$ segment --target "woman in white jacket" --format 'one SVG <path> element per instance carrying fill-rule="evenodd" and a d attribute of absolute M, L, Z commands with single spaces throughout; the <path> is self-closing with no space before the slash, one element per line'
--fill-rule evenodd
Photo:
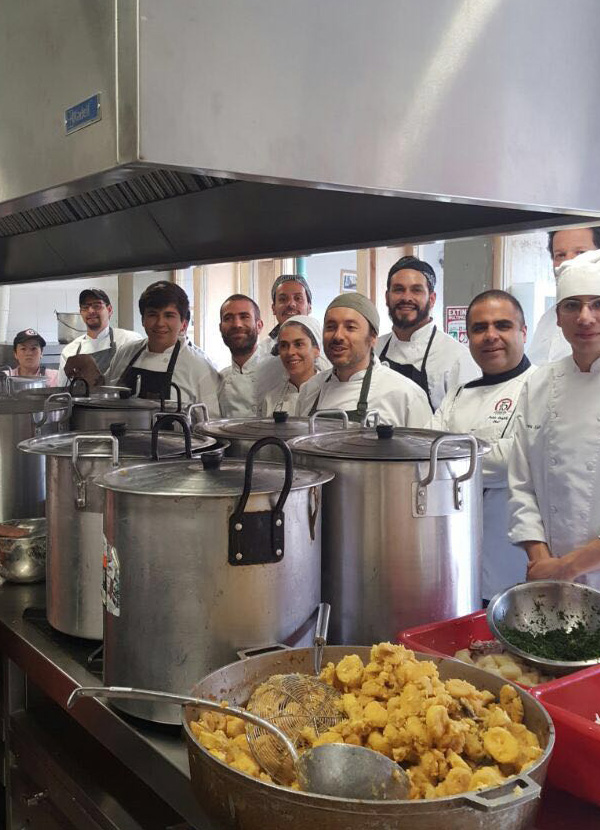
<path fill-rule="evenodd" d="M 318 372 L 330 366 L 329 362 L 322 355 L 322 331 L 320 323 L 316 318 L 306 315 L 295 315 L 284 322 L 280 327 L 278 334 L 279 359 L 285 373 L 274 372 L 272 383 L 265 393 L 263 414 L 267 416 L 276 411 L 284 411 L 292 415 L 296 414 L 298 396 L 301 386 Z"/>

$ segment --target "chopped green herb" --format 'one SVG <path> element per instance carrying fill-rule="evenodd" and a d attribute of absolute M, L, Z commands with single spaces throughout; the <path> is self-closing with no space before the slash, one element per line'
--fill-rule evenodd
<path fill-rule="evenodd" d="M 521 630 L 507 626 L 502 626 L 500 630 L 508 642 L 522 651 L 541 658 L 562 661 L 579 661 L 600 658 L 600 628 L 591 630 L 579 622 L 568 631 L 563 628 L 558 628 L 539 633 Z"/>

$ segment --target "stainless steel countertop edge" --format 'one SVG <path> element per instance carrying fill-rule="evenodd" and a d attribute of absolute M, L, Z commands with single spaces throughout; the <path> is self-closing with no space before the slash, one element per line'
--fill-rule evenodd
<path fill-rule="evenodd" d="M 187 750 L 183 736 L 166 734 L 152 725 L 125 719 L 101 701 L 89 698 L 81 700 L 71 711 L 66 709 L 67 698 L 74 688 L 84 685 L 102 685 L 97 676 L 85 670 L 58 645 L 50 640 L 30 622 L 22 618 L 25 609 L 45 607 L 45 584 L 20 585 L 5 583 L 0 586 L 0 648 L 3 654 L 16 663 L 32 682 L 60 706 L 91 735 L 113 754 L 197 830 L 218 830 L 218 826 L 206 816 L 195 799 L 190 783 Z"/>

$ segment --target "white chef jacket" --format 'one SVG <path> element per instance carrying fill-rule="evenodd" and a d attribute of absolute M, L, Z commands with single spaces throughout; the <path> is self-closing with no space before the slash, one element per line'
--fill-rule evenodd
<path fill-rule="evenodd" d="M 431 416 L 431 410 L 424 391 L 414 383 L 400 374 L 381 364 L 375 356 L 368 399 L 368 409 L 379 411 L 381 422 L 396 426 L 423 427 Z M 337 409 L 348 411 L 357 409 L 361 389 L 366 370 L 358 371 L 346 382 L 341 382 L 332 368 L 318 373 L 302 385 L 299 393 L 296 414 L 302 416 L 308 416 L 314 403 L 318 400 L 318 410 Z"/>
<path fill-rule="evenodd" d="M 467 348 L 455 339 L 437 328 L 427 359 L 426 368 L 430 395 L 433 407 L 437 409 L 450 388 L 457 387 L 479 377 L 480 370 Z M 375 353 L 379 356 L 389 341 L 389 346 L 386 357 L 400 364 L 411 364 L 421 372 L 424 355 L 431 337 L 434 324 L 433 321 L 418 329 L 412 334 L 409 341 L 401 341 L 393 331 L 378 337 Z"/>
<path fill-rule="evenodd" d="M 524 551 L 510 542 L 508 538 L 508 461 L 513 441 L 514 417 L 518 401 L 527 378 L 536 370 L 526 362 L 524 368 L 520 363 L 518 375 L 513 374 L 516 370 L 494 377 L 483 378 L 452 390 L 448 393 L 428 425 L 430 429 L 459 433 L 471 433 L 491 444 L 493 449 L 482 457 L 483 489 L 483 530 L 482 597 L 489 600 L 497 593 L 526 580 L 527 557 Z"/>
<path fill-rule="evenodd" d="M 219 375 L 215 367 L 202 350 L 189 342 L 182 342 L 171 381 L 181 389 L 182 403 L 191 403 L 202 402 L 207 406 L 210 417 L 217 418 L 221 416 L 218 399 Z M 107 373 L 107 382 L 111 385 L 116 385 L 133 357 L 142 346 L 140 340 L 127 344 L 118 349 Z M 170 347 L 161 353 L 148 352 L 147 339 L 143 343 L 143 350 L 133 364 L 134 367 L 157 372 L 166 372 L 174 347 Z M 175 398 L 175 391 L 171 389 L 171 397 Z"/>
<path fill-rule="evenodd" d="M 533 335 L 530 346 L 526 349 L 529 359 L 537 366 L 545 365 L 559 361 L 572 354 L 571 346 L 564 337 L 562 330 L 557 324 L 556 308 L 552 305 L 541 317 Z"/>
<path fill-rule="evenodd" d="M 222 416 L 228 418 L 257 417 L 261 410 L 261 402 L 258 395 L 257 384 L 257 370 L 262 357 L 258 347 L 250 358 L 241 367 L 232 359 L 230 365 L 220 372 L 219 402 Z"/>
<path fill-rule="evenodd" d="M 68 380 L 64 372 L 64 368 L 68 358 L 77 354 L 92 354 L 96 352 L 105 350 L 110 348 L 109 325 L 99 332 L 96 338 L 91 338 L 87 333 L 82 335 L 65 345 L 61 353 L 58 373 L 58 386 L 67 386 Z M 117 350 L 122 346 L 128 343 L 141 341 L 142 337 L 137 333 L 133 331 L 117 328 L 113 328 L 113 337 Z"/>
<path fill-rule="evenodd" d="M 512 542 L 539 541 L 547 543 L 553 556 L 562 556 L 574 549 L 597 538 L 600 532 L 600 388 L 600 358 L 593 364 L 589 373 L 581 372 L 571 356 L 556 363 L 541 367 L 528 378 L 515 419 L 513 451 L 509 463 L 509 536 Z M 577 579 L 600 590 L 600 570 L 596 570 Z"/>
<path fill-rule="evenodd" d="M 271 390 L 266 394 L 261 414 L 265 417 L 271 416 L 274 411 L 281 411 L 286 412 L 291 416 L 296 416 L 299 394 L 299 389 L 292 383 L 286 379 L 283 383 L 279 383 L 277 387 Z"/>

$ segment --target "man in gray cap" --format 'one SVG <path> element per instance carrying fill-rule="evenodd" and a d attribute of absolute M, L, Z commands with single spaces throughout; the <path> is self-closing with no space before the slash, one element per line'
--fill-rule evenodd
<path fill-rule="evenodd" d="M 338 409 L 345 410 L 351 420 L 359 422 L 363 421 L 368 411 L 378 410 L 381 422 L 398 426 L 422 427 L 430 417 L 430 410 L 425 393 L 415 383 L 381 364 L 374 353 L 379 329 L 379 315 L 375 306 L 368 298 L 358 293 L 344 293 L 335 298 L 329 305 L 325 314 L 323 337 L 324 352 L 334 368 L 315 375 L 301 387 L 298 399 L 297 415 L 309 415 L 321 410 Z"/>
<path fill-rule="evenodd" d="M 275 281 L 271 289 L 272 303 L 272 311 L 277 320 L 277 324 L 259 346 L 261 356 L 270 355 L 276 348 L 278 335 L 281 324 L 290 317 L 298 315 L 311 315 L 312 293 L 309 284 L 303 276 L 295 274 L 282 274 Z"/>
<path fill-rule="evenodd" d="M 433 321 L 430 312 L 436 301 L 436 275 L 430 264 L 412 256 L 405 256 L 396 262 L 389 271 L 385 298 L 392 324 L 392 332 L 379 338 L 376 347 L 376 351 L 381 361 L 392 369 L 417 383 L 426 392 L 432 412 L 436 410 L 449 389 L 463 384 L 479 376 L 479 370 L 466 347 L 444 332 L 439 330 Z"/>
<path fill-rule="evenodd" d="M 95 287 L 82 290 L 79 296 L 80 313 L 86 328 L 86 333 L 76 338 L 65 346 L 60 357 L 58 380 L 58 386 L 65 386 L 68 378 L 78 373 L 73 361 L 67 366 L 68 359 L 81 355 L 92 355 L 100 375 L 106 372 L 118 348 L 133 341 L 141 340 L 141 336 L 133 331 L 111 327 L 109 323 L 113 310 L 109 297 L 104 290 Z"/>

